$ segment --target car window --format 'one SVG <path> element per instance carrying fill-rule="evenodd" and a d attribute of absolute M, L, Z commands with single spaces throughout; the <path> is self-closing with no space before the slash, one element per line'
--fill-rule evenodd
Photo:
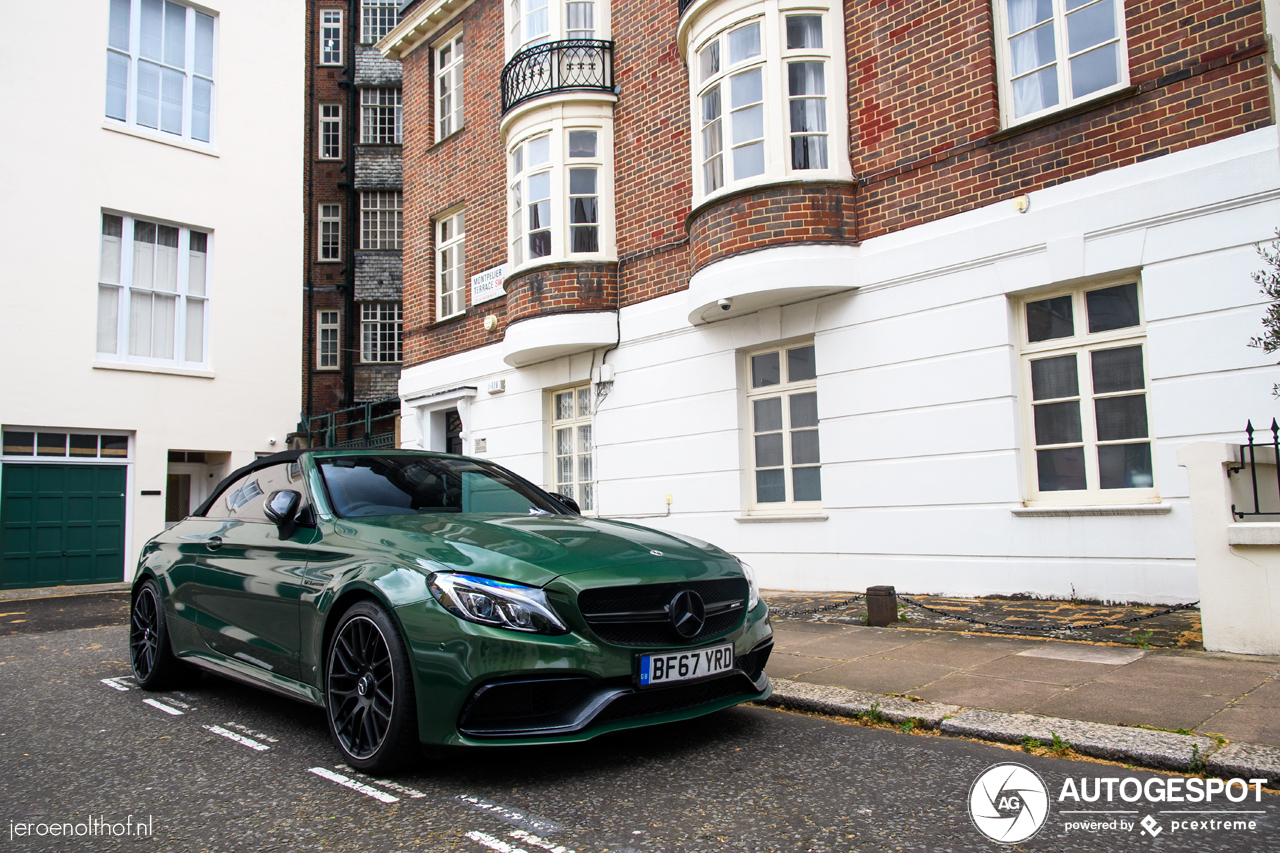
<path fill-rule="evenodd" d="M 291 490 L 299 492 L 302 497 L 298 515 L 309 503 L 299 461 L 295 461 L 267 467 L 250 473 L 231 484 L 212 504 L 206 514 L 207 518 L 232 518 L 240 520 L 268 522 L 263 509 L 266 497 L 277 490 Z"/>
<path fill-rule="evenodd" d="M 468 460 L 406 456 L 346 456 L 317 460 L 335 512 L 341 517 L 365 517 L 420 513 L 562 514 L 566 511 L 546 495 L 498 468 Z"/>

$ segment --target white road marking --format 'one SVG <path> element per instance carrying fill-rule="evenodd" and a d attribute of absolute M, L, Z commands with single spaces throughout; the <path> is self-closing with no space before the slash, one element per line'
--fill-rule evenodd
<path fill-rule="evenodd" d="M 388 804 L 398 802 L 398 798 L 369 786 L 353 780 L 347 777 L 324 768 L 314 767 L 308 771 L 319 776 Z"/>
<path fill-rule="evenodd" d="M 116 679 L 102 679 L 100 682 L 120 692 L 128 692 L 130 688 L 117 683 Z"/>
<path fill-rule="evenodd" d="M 147 698 L 143 700 L 144 703 L 163 711 L 171 715 L 183 715 L 184 712 L 175 708 L 171 707 L 151 698 Z"/>
<path fill-rule="evenodd" d="M 556 853 L 575 853 L 575 851 L 542 838 L 534 834 L 523 830 L 518 829 L 507 833 L 511 837 L 516 838 L 531 845 Z"/>
<path fill-rule="evenodd" d="M 493 803 L 470 795 L 463 794 L 456 797 L 456 799 L 524 829 L 546 835 L 561 831 L 562 827 L 549 820 L 512 808 Z"/>
<path fill-rule="evenodd" d="M 466 837 L 483 845 L 499 853 L 529 853 L 519 847 L 510 844 L 481 832 L 477 831 L 472 831 L 467 833 Z"/>
<path fill-rule="evenodd" d="M 233 721 L 224 722 L 224 726 L 238 731 L 244 734 L 269 743 L 279 743 L 278 739 Z"/>
<path fill-rule="evenodd" d="M 267 751 L 269 747 L 256 741 L 225 729 L 219 726 L 204 725 L 203 728 L 228 739 L 248 747 L 257 751 Z"/>
<path fill-rule="evenodd" d="M 426 793 L 396 783 L 367 776 L 344 764 L 336 765 L 338 769 L 353 776 L 396 792 L 412 799 L 426 798 Z"/>

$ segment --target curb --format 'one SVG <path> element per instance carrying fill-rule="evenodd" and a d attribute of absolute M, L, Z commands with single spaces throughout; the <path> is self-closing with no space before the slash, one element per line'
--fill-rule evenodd
<path fill-rule="evenodd" d="M 1049 744 L 1055 735 L 1081 755 L 1154 769 L 1188 772 L 1199 762 L 1201 772 L 1217 776 L 1267 780 L 1266 786 L 1280 789 L 1280 748 L 1249 744 L 1231 744 L 1218 750 L 1218 741 L 1201 736 L 1024 714 L 979 710 L 779 679 L 772 679 L 773 694 L 757 704 L 859 718 L 877 709 L 885 722 L 899 725 L 913 719 L 918 727 L 937 730 L 943 734 L 1018 745 L 1027 737 Z"/>
<path fill-rule="evenodd" d="M 78 596 L 109 593 L 130 592 L 131 584 L 124 582 L 116 583 L 84 585 L 72 585 L 8 590 L 0 591 L 0 601 L 14 601 Z"/>

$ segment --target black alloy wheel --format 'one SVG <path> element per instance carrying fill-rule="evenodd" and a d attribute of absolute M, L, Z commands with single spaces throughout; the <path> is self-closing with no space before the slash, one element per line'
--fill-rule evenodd
<path fill-rule="evenodd" d="M 326 670 L 325 690 L 330 732 L 350 765 L 362 771 L 385 772 L 400 766 L 413 754 L 416 743 L 416 706 L 407 655 L 395 624 L 380 606 L 368 601 L 358 603 L 345 613 L 331 641 Z"/>
<path fill-rule="evenodd" d="M 159 588 L 155 580 L 149 578 L 138 588 L 131 607 L 130 630 L 130 658 L 135 679 L 141 688 L 148 690 L 161 690 L 175 685 L 187 671 L 173 654 L 167 629 L 167 625 Z"/>

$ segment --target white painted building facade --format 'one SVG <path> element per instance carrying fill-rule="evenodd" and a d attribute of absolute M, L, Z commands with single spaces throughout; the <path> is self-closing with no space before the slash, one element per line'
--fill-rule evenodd
<path fill-rule="evenodd" d="M 46 4 L 14 5 L 6 22 L 17 37 L 0 54 L 0 68 L 7 82 L 0 99 L 15 126 L 6 136 L 0 229 L 8 257 L 0 287 L 0 421 L 5 443 L 0 461 L 0 585 L 7 588 L 128 579 L 144 541 L 200 502 L 222 475 L 260 454 L 281 450 L 298 417 L 300 392 L 303 117 L 304 7 L 302 0 L 221 0 L 197 5 L 157 0 L 78 0 L 58 7 L 71 18 L 55 60 L 33 34 L 48 29 Z"/>
<path fill-rule="evenodd" d="M 404 445 L 444 449 L 443 411 L 461 414 L 463 452 L 487 457 L 553 490 L 557 394 L 586 386 L 593 451 L 595 512 L 713 541 L 753 564 L 766 588 L 860 591 L 872 584 L 894 584 L 900 591 L 968 595 L 1027 593 L 1124 601 L 1194 601 L 1197 591 L 1186 473 L 1175 461 L 1178 446 L 1197 439 L 1239 440 L 1247 418 L 1265 422 L 1278 410 L 1271 393 L 1280 368 L 1247 341 L 1259 331 L 1264 302 L 1249 274 L 1262 266 L 1255 248 L 1280 225 L 1280 150 L 1274 126 L 1031 193 L 1023 210 L 1011 200 L 844 247 L 786 246 L 755 251 L 708 265 L 695 273 L 687 290 L 621 309 L 616 350 L 604 346 L 523 366 L 499 343 L 411 367 L 401 377 Z M 1098 452 L 1108 441 L 1092 415 L 1106 391 L 1098 372 L 1079 399 L 1085 433 L 1059 441 L 1083 447 L 1085 489 L 1043 492 L 1037 469 L 1032 357 L 1078 353 L 1081 383 L 1097 344 L 1141 353 L 1138 409 L 1151 447 L 1149 468 L 1119 450 Z M 817 393 L 822 499 L 773 509 L 753 502 L 752 354 L 813 346 L 816 379 L 798 389 Z M 1027 332 L 1027 304 L 1038 312 L 1064 296 L 1074 308 L 1074 331 L 1034 342 Z M 1137 322 L 1106 323 L 1095 318 L 1091 292 L 1137 293 Z M 554 352 L 568 331 L 551 319 L 521 324 L 522 351 Z M 1099 477 L 1128 477 L 1123 490 L 1098 489 Z M 774 307 L 751 308 L 752 294 L 765 294 Z M 805 287 L 839 291 L 809 299 Z"/>

